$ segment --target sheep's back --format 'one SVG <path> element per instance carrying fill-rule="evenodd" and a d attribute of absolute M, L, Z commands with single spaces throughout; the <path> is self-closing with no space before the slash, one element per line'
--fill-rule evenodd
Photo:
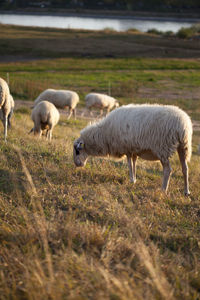
<path fill-rule="evenodd" d="M 36 105 L 40 102 L 44 100 L 46 100 L 52 103 L 58 108 L 63 108 L 68 107 L 72 108 L 72 109 L 76 107 L 76 106 L 79 101 L 79 97 L 77 93 L 72 91 L 64 90 L 59 90 L 47 89 L 39 95 L 37 99 L 34 101 L 34 105 Z"/>
<path fill-rule="evenodd" d="M 177 146 L 181 143 L 186 145 L 192 134 L 192 126 L 191 121 L 188 115 L 177 107 L 172 106 L 150 105 L 126 105 L 128 106 L 123 106 L 111 112 L 109 116 L 98 124 L 107 130 L 104 130 L 104 137 L 107 144 L 110 145 L 111 152 L 120 154 L 137 153 L 144 150 L 150 150 L 160 158 L 167 158 L 171 156 L 177 148 Z"/>
<path fill-rule="evenodd" d="M 110 107 L 112 108 L 113 107 L 115 103 L 115 99 L 109 96 L 104 94 L 95 93 L 91 93 L 87 95 L 86 94 L 85 100 L 87 108 L 88 107 L 92 107 L 92 106 L 105 108 L 109 106 Z"/>
<path fill-rule="evenodd" d="M 0 78 L 0 109 L 1 107 L 9 96 L 10 94 L 9 88 L 7 83 L 4 79 Z"/>
<path fill-rule="evenodd" d="M 58 111 L 54 105 L 54 104 L 47 101 L 42 101 L 36 105 L 32 112 L 32 114 L 31 116 L 33 121 L 36 122 L 41 121 L 39 122 L 45 123 L 49 123 L 49 122 L 54 126 L 58 123 L 59 119 L 60 116 Z"/>
<path fill-rule="evenodd" d="M 68 106 L 73 109 L 73 107 L 74 109 L 79 101 L 79 97 L 77 93 L 73 91 L 65 90 L 60 90 L 56 92 L 55 105 L 58 107 L 57 105 L 59 105 L 61 109 L 62 108 L 66 106 Z"/>
<path fill-rule="evenodd" d="M 47 100 L 48 100 L 50 103 L 54 95 L 55 91 L 54 89 L 47 89 L 41 93 L 35 100 L 34 103 L 34 107 L 39 103 L 42 101 Z"/>

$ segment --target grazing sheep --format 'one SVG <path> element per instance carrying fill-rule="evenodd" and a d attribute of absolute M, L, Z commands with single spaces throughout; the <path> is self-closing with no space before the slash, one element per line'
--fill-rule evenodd
<path fill-rule="evenodd" d="M 163 178 L 162 189 L 167 191 L 171 169 L 169 159 L 177 149 L 182 169 L 184 180 L 184 189 L 185 195 L 189 195 L 188 170 L 187 161 L 189 161 L 191 156 L 192 128 L 192 124 L 189 116 L 183 111 L 177 107 L 173 106 L 156 105 L 133 105 L 129 105 L 120 107 L 113 111 L 105 118 L 98 122 L 83 129 L 80 136 L 74 143 L 73 157 L 75 165 L 79 167 L 84 166 L 89 155 L 96 156 L 105 156 L 109 155 L 115 157 L 127 156 L 131 182 L 136 183 L 136 160 L 138 156 L 146 160 L 160 160 L 163 167 Z"/>
<path fill-rule="evenodd" d="M 65 90 L 58 90 L 52 89 L 48 89 L 44 91 L 36 98 L 36 99 L 34 102 L 34 107 L 40 102 L 44 100 L 48 101 L 54 104 L 57 108 L 62 109 L 66 108 L 67 106 L 69 109 L 69 114 L 68 118 L 69 120 L 72 114 L 73 113 L 75 120 L 76 118 L 76 108 L 77 104 L 79 101 L 79 97 L 77 93 L 73 91 Z"/>
<path fill-rule="evenodd" d="M 4 139 L 6 142 L 7 134 L 7 130 L 8 124 L 10 127 L 10 119 L 12 115 L 14 106 L 13 105 L 14 102 L 12 96 L 10 95 L 10 91 L 7 83 L 4 79 L 0 78 L 0 117 L 3 123 L 4 129 Z"/>
<path fill-rule="evenodd" d="M 13 114 L 14 108 L 15 105 L 14 100 L 11 94 L 10 93 L 9 99 L 10 97 L 9 101 L 10 99 L 10 111 L 8 115 L 8 128 L 12 127 L 11 126 L 11 118 Z M 4 118 L 4 117 L 2 109 L 0 109 L 0 118 L 3 124 Z"/>
<path fill-rule="evenodd" d="M 103 109 L 106 108 L 107 110 L 106 114 L 108 114 L 112 108 L 119 107 L 119 104 L 117 100 L 112 97 L 109 96 L 104 94 L 96 93 L 90 93 L 86 95 L 85 100 L 86 106 L 90 111 L 90 116 L 91 114 L 91 108 L 93 107 L 100 108 L 100 118 L 103 114 Z"/>
<path fill-rule="evenodd" d="M 52 131 L 54 127 L 58 122 L 60 117 L 60 115 L 54 104 L 51 103 L 47 101 L 42 101 L 35 106 L 32 112 L 32 113 L 31 117 L 34 123 L 34 126 L 29 133 L 34 132 L 35 135 L 39 133 L 39 137 L 41 137 L 42 131 L 47 130 L 46 133 L 46 138 L 50 140 L 51 140 L 52 136 Z"/>

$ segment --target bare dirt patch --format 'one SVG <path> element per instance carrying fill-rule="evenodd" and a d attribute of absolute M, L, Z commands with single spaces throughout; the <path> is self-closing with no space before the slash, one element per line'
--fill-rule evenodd
<path fill-rule="evenodd" d="M 87 119 L 89 121 L 93 121 L 99 118 L 99 111 L 95 110 L 93 111 L 93 115 L 91 116 L 87 110 L 84 109 L 86 108 L 77 108 L 77 118 L 83 119 Z M 33 106 L 33 102 L 31 101 L 15 100 L 15 109 L 17 109 L 23 107 L 27 107 L 31 109 Z M 194 120 L 192 120 L 193 126 L 193 130 L 196 131 L 200 131 L 200 121 Z M 68 115 L 68 111 L 66 110 L 60 110 L 58 111 L 62 114 L 60 115 Z M 84 112 L 84 116 L 83 114 Z"/>

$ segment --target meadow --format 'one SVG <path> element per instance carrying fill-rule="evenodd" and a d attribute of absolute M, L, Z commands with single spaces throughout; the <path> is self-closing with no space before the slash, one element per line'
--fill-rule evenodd
<path fill-rule="evenodd" d="M 108 30 L 98 32 L 65 30 L 56 30 L 0 25 L 0 78 L 9 79 L 10 89 L 17 103 L 7 144 L 3 142 L 3 125 L 0 125 L 1 140 L 0 159 L 0 299 L 68 299 L 72 300 L 95 299 L 123 300 L 132 299 L 178 299 L 195 300 L 200 298 L 200 196 L 199 169 L 200 157 L 197 150 L 200 139 L 199 127 L 194 127 L 192 160 L 189 164 L 189 173 L 191 196 L 186 198 L 183 194 L 183 179 L 178 156 L 174 155 L 171 161 L 173 171 L 167 196 L 160 191 L 162 170 L 159 162 L 138 161 L 137 181 L 134 187 L 129 181 L 128 168 L 125 160 L 117 161 L 112 159 L 90 158 L 84 170 L 75 168 L 72 157 L 73 141 L 88 123 L 88 119 L 80 118 L 80 113 L 84 107 L 84 95 L 91 91 L 110 93 L 119 100 L 120 104 L 153 102 L 177 105 L 186 111 L 199 126 L 200 118 L 200 59 L 200 45 L 198 41 L 179 40 L 135 32 L 119 33 Z M 66 120 L 66 114 L 61 114 L 61 118 L 53 133 L 53 139 L 51 143 L 27 134 L 32 127 L 30 103 L 40 92 L 49 87 L 76 90 L 80 96 L 77 120 Z"/>

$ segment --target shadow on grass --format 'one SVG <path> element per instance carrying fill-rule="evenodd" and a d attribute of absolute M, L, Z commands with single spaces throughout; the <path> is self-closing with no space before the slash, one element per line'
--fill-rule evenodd
<path fill-rule="evenodd" d="M 12 176 L 10 172 L 6 170 L 0 169 L 0 188 L 1 192 L 5 193 L 6 194 L 11 194 L 14 188 L 15 188 L 14 184 L 12 180 Z"/>
<path fill-rule="evenodd" d="M 195 248 L 198 249 L 198 241 L 195 239 L 191 239 L 190 237 L 182 236 L 178 236 L 164 237 L 160 235 L 154 234 L 150 234 L 150 239 L 155 242 L 156 242 L 157 246 L 163 250 L 167 248 L 171 251 L 175 252 L 176 253 L 180 251 L 184 252 L 185 254 Z"/>
<path fill-rule="evenodd" d="M 23 174 L 18 172 L 12 173 L 6 170 L 2 169 L 0 169 L 0 191 L 8 196 L 13 195 L 13 194 L 16 190 L 20 190 L 21 193 L 25 193 L 26 191 L 26 190 L 23 184 L 24 180 L 23 179 Z"/>
<path fill-rule="evenodd" d="M 73 175 L 76 177 L 76 180 L 80 180 L 82 183 L 93 184 L 109 183 L 114 183 L 124 184 L 126 180 L 126 178 L 121 176 L 111 175 L 106 175 L 93 172 L 92 173 L 88 171 L 89 172 L 85 171 L 79 170 Z"/>

